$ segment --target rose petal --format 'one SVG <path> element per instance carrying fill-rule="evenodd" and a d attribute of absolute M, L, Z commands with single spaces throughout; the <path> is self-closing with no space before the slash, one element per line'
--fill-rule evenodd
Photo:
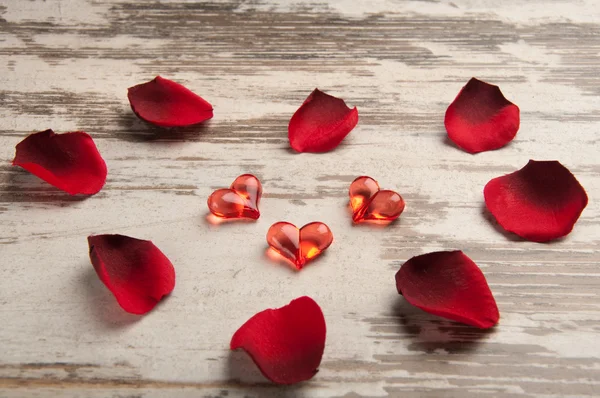
<path fill-rule="evenodd" d="M 155 80 L 128 88 L 128 97 L 132 110 L 139 118 L 153 124 L 164 127 L 182 127 L 197 124 L 213 117 L 213 109 L 211 104 L 185 87 L 173 81 L 157 76 Z"/>
<path fill-rule="evenodd" d="M 358 112 L 356 107 L 352 109 L 348 108 L 343 100 L 332 96 L 315 89 L 291 118 L 288 128 L 290 145 L 295 150 L 299 152 L 326 152 L 336 148 L 356 125 L 358 121 Z"/>
<path fill-rule="evenodd" d="M 485 186 L 484 191 L 485 202 L 488 209 L 503 228 L 528 240 L 538 242 L 544 242 L 565 236 L 570 233 L 583 210 L 587 206 L 588 200 L 586 192 L 570 171 L 557 161 L 537 161 L 531 160 L 523 168 L 510 174 L 493 179 Z"/>
<path fill-rule="evenodd" d="M 60 134 L 56 134 L 49 129 L 44 131 L 32 134 L 27 137 L 16 146 L 16 154 L 12 164 L 21 167 L 54 186 L 72 195 L 79 194 L 92 195 L 100 191 L 105 183 L 107 174 L 107 167 L 92 139 L 87 133 L 79 131 Z"/>
<path fill-rule="evenodd" d="M 449 138 L 458 146 L 468 152 L 474 153 L 501 148 L 510 142 L 515 136 L 519 128 L 520 120 L 520 111 L 518 107 L 506 99 L 498 87 L 473 78 L 461 90 L 456 98 L 448 108 L 445 115 L 445 125 Z"/>
<path fill-rule="evenodd" d="M 429 253 L 411 258 L 402 265 L 396 276 L 396 284 L 398 292 L 411 304 L 427 312 L 456 321 L 484 329 L 494 326 L 499 321 L 499 314 L 497 306 L 484 275 L 475 263 L 461 251 L 443 251 Z"/>
<path fill-rule="evenodd" d="M 321 310 L 317 303 L 311 298 L 305 296 L 294 300 L 287 305 L 278 309 L 270 309 L 257 313 L 239 328 L 233 336 L 230 345 L 231 351 L 240 348 L 244 350 L 250 355 L 265 377 L 278 384 L 292 384 L 312 378 L 318 370 L 324 349 L 326 333 L 325 319 Z"/>
<path fill-rule="evenodd" d="M 153 309 L 160 300 L 174 289 L 175 281 L 175 272 L 172 264 L 166 256 L 150 241 L 142 240 L 122 235 L 97 235 L 88 237 L 89 250 L 90 258 L 96 272 L 101 280 L 113 294 L 122 308 L 126 311 L 135 314 L 144 314 Z"/>

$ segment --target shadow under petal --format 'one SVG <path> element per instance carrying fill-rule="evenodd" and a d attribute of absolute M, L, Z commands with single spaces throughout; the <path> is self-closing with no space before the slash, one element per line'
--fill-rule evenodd
<path fill-rule="evenodd" d="M 494 229 L 497 232 L 502 235 L 508 240 L 514 242 L 524 242 L 527 241 L 516 234 L 508 231 L 503 228 L 498 222 L 494 216 L 489 210 L 484 201 L 481 206 L 481 213 L 482 215 Z"/>
<path fill-rule="evenodd" d="M 230 351 L 227 360 L 227 373 L 228 381 L 234 383 L 240 388 L 244 389 L 247 388 L 251 396 L 257 396 L 267 398 L 275 398 L 310 397 L 310 391 L 305 388 L 310 384 L 312 384 L 312 380 L 306 381 L 291 385 L 278 385 L 268 380 L 261 372 L 250 356 L 244 351 L 240 349 L 234 351 Z"/>
<path fill-rule="evenodd" d="M 411 305 L 402 296 L 393 302 L 392 312 L 397 320 L 400 333 L 412 340 L 407 349 L 430 353 L 442 350 L 451 353 L 463 353 L 473 351 L 489 336 L 495 333 L 495 327 L 488 329 L 481 329 L 435 316 Z"/>
<path fill-rule="evenodd" d="M 89 312 L 92 313 L 100 326 L 107 329 L 123 329 L 136 323 L 142 319 L 143 315 L 139 315 L 128 313 L 120 307 L 116 299 L 98 277 L 93 267 L 89 263 L 84 266 L 84 271 L 81 276 L 81 283 L 84 285 L 87 292 L 88 306 Z"/>
<path fill-rule="evenodd" d="M 227 366 L 228 378 L 229 380 L 245 384 L 272 384 L 261 372 L 250 356 L 243 350 L 239 349 L 234 351 L 229 351 Z"/>
<path fill-rule="evenodd" d="M 448 136 L 447 131 L 446 133 L 445 129 L 442 135 L 442 141 L 444 145 L 452 148 L 457 149 L 462 151 L 462 149 L 453 142 Z"/>
<path fill-rule="evenodd" d="M 533 242 L 523 238 L 516 234 L 508 231 L 503 228 L 498 222 L 494 216 L 489 210 L 484 202 L 481 207 L 481 213 L 488 222 L 498 233 L 502 235 L 508 240 L 512 242 Z M 548 241 L 544 242 L 534 242 L 534 243 L 538 244 L 547 245 L 558 244 L 568 239 L 568 235 Z"/>
<path fill-rule="evenodd" d="M 0 201 L 4 202 L 35 203 L 48 203 L 53 205 L 62 207 L 84 201 L 92 196 L 100 196 L 101 192 L 95 195 L 72 195 L 55 187 L 27 171 L 17 166 L 12 166 L 7 172 L 0 196 Z"/>
<path fill-rule="evenodd" d="M 122 130 L 121 136 L 124 140 L 132 142 L 189 141 L 199 141 L 204 133 L 209 130 L 211 122 L 210 119 L 194 125 L 183 127 L 160 127 L 140 119 L 131 111 L 121 113 L 118 119 L 118 124 Z"/>

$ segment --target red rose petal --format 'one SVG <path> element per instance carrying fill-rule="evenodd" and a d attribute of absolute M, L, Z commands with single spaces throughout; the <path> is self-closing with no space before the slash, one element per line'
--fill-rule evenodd
<path fill-rule="evenodd" d="M 54 186 L 72 195 L 79 194 L 92 195 L 100 191 L 105 183 L 107 174 L 107 167 L 92 139 L 87 133 L 79 131 L 60 134 L 56 134 L 49 129 L 44 131 L 32 134 L 27 137 L 16 146 L 16 154 L 12 164 L 21 167 Z"/>
<path fill-rule="evenodd" d="M 132 110 L 139 118 L 153 124 L 164 127 L 181 127 L 197 124 L 213 117 L 213 109 L 211 104 L 185 87 L 170 80 L 157 76 L 155 80 L 128 88 L 128 97 Z"/>
<path fill-rule="evenodd" d="M 89 250 L 90 258 L 96 272 L 101 280 L 114 295 L 120 305 L 125 311 L 135 314 L 144 314 L 153 309 L 160 300 L 174 289 L 175 281 L 175 272 L 172 264 L 166 256 L 150 241 L 142 240 L 122 235 L 97 235 L 88 237 Z"/>
<path fill-rule="evenodd" d="M 291 118 L 288 128 L 288 136 L 291 147 L 298 152 L 326 152 L 335 149 L 356 125 L 358 121 L 358 112 L 356 107 L 352 109 L 348 108 L 343 100 L 332 96 L 315 89 Z"/>
<path fill-rule="evenodd" d="M 484 275 L 475 263 L 461 251 L 440 251 L 413 257 L 403 264 L 396 275 L 396 284 L 398 292 L 411 304 L 427 312 L 456 321 L 484 329 L 494 326 L 499 321 L 499 314 L 497 306 Z"/>
<path fill-rule="evenodd" d="M 501 148 L 510 142 L 515 136 L 519 128 L 520 120 L 520 111 L 518 107 L 506 99 L 498 87 L 473 78 L 461 90 L 446 112 L 444 121 L 448 136 L 456 145 L 468 152 L 474 153 Z"/>
<path fill-rule="evenodd" d="M 587 206 L 588 200 L 586 192 L 570 171 L 557 161 L 538 161 L 530 160 L 528 164 L 518 171 L 491 180 L 484 188 L 484 195 L 487 208 L 505 230 L 512 232 L 528 240 L 538 242 L 544 242 L 565 236 L 570 233 L 583 210 Z"/>
<path fill-rule="evenodd" d="M 326 333 L 325 319 L 321 310 L 317 303 L 311 298 L 305 296 L 294 300 L 287 305 L 278 309 L 268 309 L 256 314 L 240 327 L 233 336 L 230 345 L 231 351 L 240 348 L 244 350 L 250 355 L 265 377 L 278 384 L 292 384 L 312 378 L 318 370 L 324 349 Z"/>

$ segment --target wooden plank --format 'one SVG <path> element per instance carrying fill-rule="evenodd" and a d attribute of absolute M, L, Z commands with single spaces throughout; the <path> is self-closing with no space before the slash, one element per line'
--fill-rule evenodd
<path fill-rule="evenodd" d="M 90 0 L 22 1 L 0 0 L 0 160 L 0 325 L 0 397 L 171 397 L 175 396 L 340 397 L 482 397 L 590 397 L 600 395 L 599 219 L 600 169 L 597 152 L 600 121 L 600 12 L 594 0 L 542 2 L 443 1 L 371 2 L 327 0 L 317 3 L 282 1 L 196 1 Z M 558 159 L 576 175 L 591 199 L 572 235 L 547 245 L 518 241 L 501 231 L 484 208 L 482 188 L 489 179 L 521 167 L 530 159 Z M 329 330 L 321 371 L 309 382 L 285 388 L 268 384 L 244 354 L 228 352 L 230 335 L 250 316 L 265 308 L 278 307 L 303 294 L 313 297 L 323 308 Z M 395 291 L 394 273 L 409 257 L 438 249 L 462 249 L 482 267 L 502 311 L 500 324 L 492 332 L 480 332 L 424 313 L 405 304 Z M 173 294 L 148 315 L 141 318 L 124 313 L 94 273 L 88 259 L 86 236 L 97 233 L 121 233 L 154 241 L 176 265 L 177 285 Z M 110 169 L 107 184 L 99 194 L 87 199 L 72 198 L 11 165 L 15 145 L 30 132 L 48 128 L 58 132 L 84 130 L 93 136 Z M 500 85 L 506 96 L 521 108 L 521 128 L 514 142 L 502 149 L 473 156 L 460 151 L 445 139 L 443 112 L 471 76 Z M 215 105 L 215 118 L 203 125 L 174 133 L 150 127 L 135 118 L 127 103 L 126 88 L 160 75 L 185 84 Z M 288 118 L 316 86 L 359 108 L 360 123 L 339 148 L 325 155 L 295 154 L 287 147 Z M 265 233 L 271 224 L 282 219 L 298 224 L 319 220 L 330 225 L 336 241 L 323 257 L 299 273 L 267 259 Z M 403 195 L 408 206 L 399 223 L 383 229 L 352 225 L 346 206 L 348 185 L 357 175 L 369 175 Z M 228 185 L 237 175 L 250 172 L 259 176 L 265 188 L 260 219 L 254 223 L 211 225 L 207 220 L 206 198 L 214 189 Z"/>

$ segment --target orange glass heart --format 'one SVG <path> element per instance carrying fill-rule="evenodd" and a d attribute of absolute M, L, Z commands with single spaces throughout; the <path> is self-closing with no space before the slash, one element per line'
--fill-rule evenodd
<path fill-rule="evenodd" d="M 329 247 L 333 241 L 333 234 L 326 224 L 319 222 L 313 222 L 306 225 L 299 229 L 293 224 L 286 222 L 279 222 L 272 225 L 269 229 L 267 235 L 267 241 L 270 247 L 282 256 L 292 262 L 297 269 L 301 269 L 310 260 L 316 257 Z"/>
<path fill-rule="evenodd" d="M 216 216 L 223 218 L 245 218 L 258 219 L 260 216 L 258 206 L 262 193 L 262 186 L 260 182 L 254 175 L 249 174 L 245 174 L 236 178 L 229 189 L 219 189 L 213 192 L 209 197 L 207 202 L 210 212 Z"/>
<path fill-rule="evenodd" d="M 352 183 L 349 190 L 350 202 L 353 213 L 353 222 L 359 222 L 367 220 L 388 221 L 392 221 L 398 218 L 405 208 L 405 203 L 402 197 L 396 192 L 389 190 L 381 190 L 377 182 L 370 177 L 362 176 L 355 179 Z"/>

